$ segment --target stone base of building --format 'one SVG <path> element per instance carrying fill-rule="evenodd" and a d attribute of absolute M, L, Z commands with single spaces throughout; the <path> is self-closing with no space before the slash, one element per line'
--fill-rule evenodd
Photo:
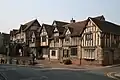
<path fill-rule="evenodd" d="M 77 59 L 72 59 L 72 63 L 76 65 L 90 65 L 94 66 L 92 65 L 97 66 L 103 66 L 101 61 L 94 60 L 90 60 L 82 59 L 83 60 Z"/>

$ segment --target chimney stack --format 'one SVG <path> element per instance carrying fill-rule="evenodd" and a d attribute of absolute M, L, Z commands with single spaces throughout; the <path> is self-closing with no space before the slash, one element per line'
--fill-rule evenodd
<path fill-rule="evenodd" d="M 70 20 L 70 23 L 75 23 L 76 22 L 72 17 L 72 20 Z"/>

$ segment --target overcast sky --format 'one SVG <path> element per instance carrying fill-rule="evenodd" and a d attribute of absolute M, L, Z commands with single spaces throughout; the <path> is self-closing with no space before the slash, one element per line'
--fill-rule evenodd
<path fill-rule="evenodd" d="M 0 31 L 3 32 L 9 33 L 9 31 L 15 28 L 16 29 L 20 27 L 20 24 L 24 24 L 24 23 L 32 20 L 37 18 L 39 20 L 40 24 L 45 23 L 52 24 L 53 19 L 54 20 L 58 20 L 69 21 L 72 17 L 78 21 L 78 20 L 82 20 L 85 19 L 90 16 L 97 16 L 104 15 L 106 19 L 115 23 L 120 24 L 120 0 L 0 0 Z"/>

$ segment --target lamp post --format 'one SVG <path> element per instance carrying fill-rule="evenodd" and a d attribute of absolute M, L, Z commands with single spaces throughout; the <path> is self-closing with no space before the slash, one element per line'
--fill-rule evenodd
<path fill-rule="evenodd" d="M 80 44 L 80 49 L 81 47 L 80 52 L 80 66 L 82 62 L 82 60 L 81 62 L 82 58 L 82 46 Z"/>
<path fill-rule="evenodd" d="M 7 50 L 7 64 L 9 64 L 9 45 L 6 46 Z"/>

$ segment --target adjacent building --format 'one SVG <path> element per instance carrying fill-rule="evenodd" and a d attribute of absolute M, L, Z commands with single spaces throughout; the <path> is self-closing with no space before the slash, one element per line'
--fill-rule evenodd
<path fill-rule="evenodd" d="M 43 57 L 48 58 L 49 58 L 49 46 L 50 42 L 49 38 L 52 36 L 54 27 L 51 25 L 46 24 L 42 24 L 42 25 L 39 36 L 40 36 L 40 45 L 39 43 L 40 47 L 40 52 Z"/>
<path fill-rule="evenodd" d="M 1 33 L 0 31 L 0 54 L 8 55 L 7 54 L 7 46 L 9 45 L 10 39 L 10 34 L 5 33 Z"/>
<path fill-rule="evenodd" d="M 35 20 L 33 20 L 24 24 L 22 24 L 18 30 L 13 30 L 12 29 L 10 38 L 12 42 L 12 44 L 13 42 L 15 46 L 14 47 L 14 51 L 15 55 L 22 56 L 29 56 L 31 52 L 32 53 L 33 53 L 37 54 L 34 52 L 34 48 L 32 51 L 32 49 L 28 50 L 28 48 L 32 48 L 34 47 L 30 45 L 31 41 L 32 38 L 30 37 L 32 37 L 31 34 L 33 35 L 35 31 L 36 32 L 41 26 L 36 18 Z"/>
<path fill-rule="evenodd" d="M 54 27 L 52 36 L 50 38 L 50 43 L 49 47 L 50 51 L 49 49 L 50 53 L 50 59 L 57 59 L 57 60 L 61 59 L 62 48 L 62 44 L 63 42 L 60 37 L 62 36 L 65 30 L 65 26 L 64 28 L 63 26 L 70 23 L 59 21 L 53 21 L 52 27 L 53 26 Z"/>

